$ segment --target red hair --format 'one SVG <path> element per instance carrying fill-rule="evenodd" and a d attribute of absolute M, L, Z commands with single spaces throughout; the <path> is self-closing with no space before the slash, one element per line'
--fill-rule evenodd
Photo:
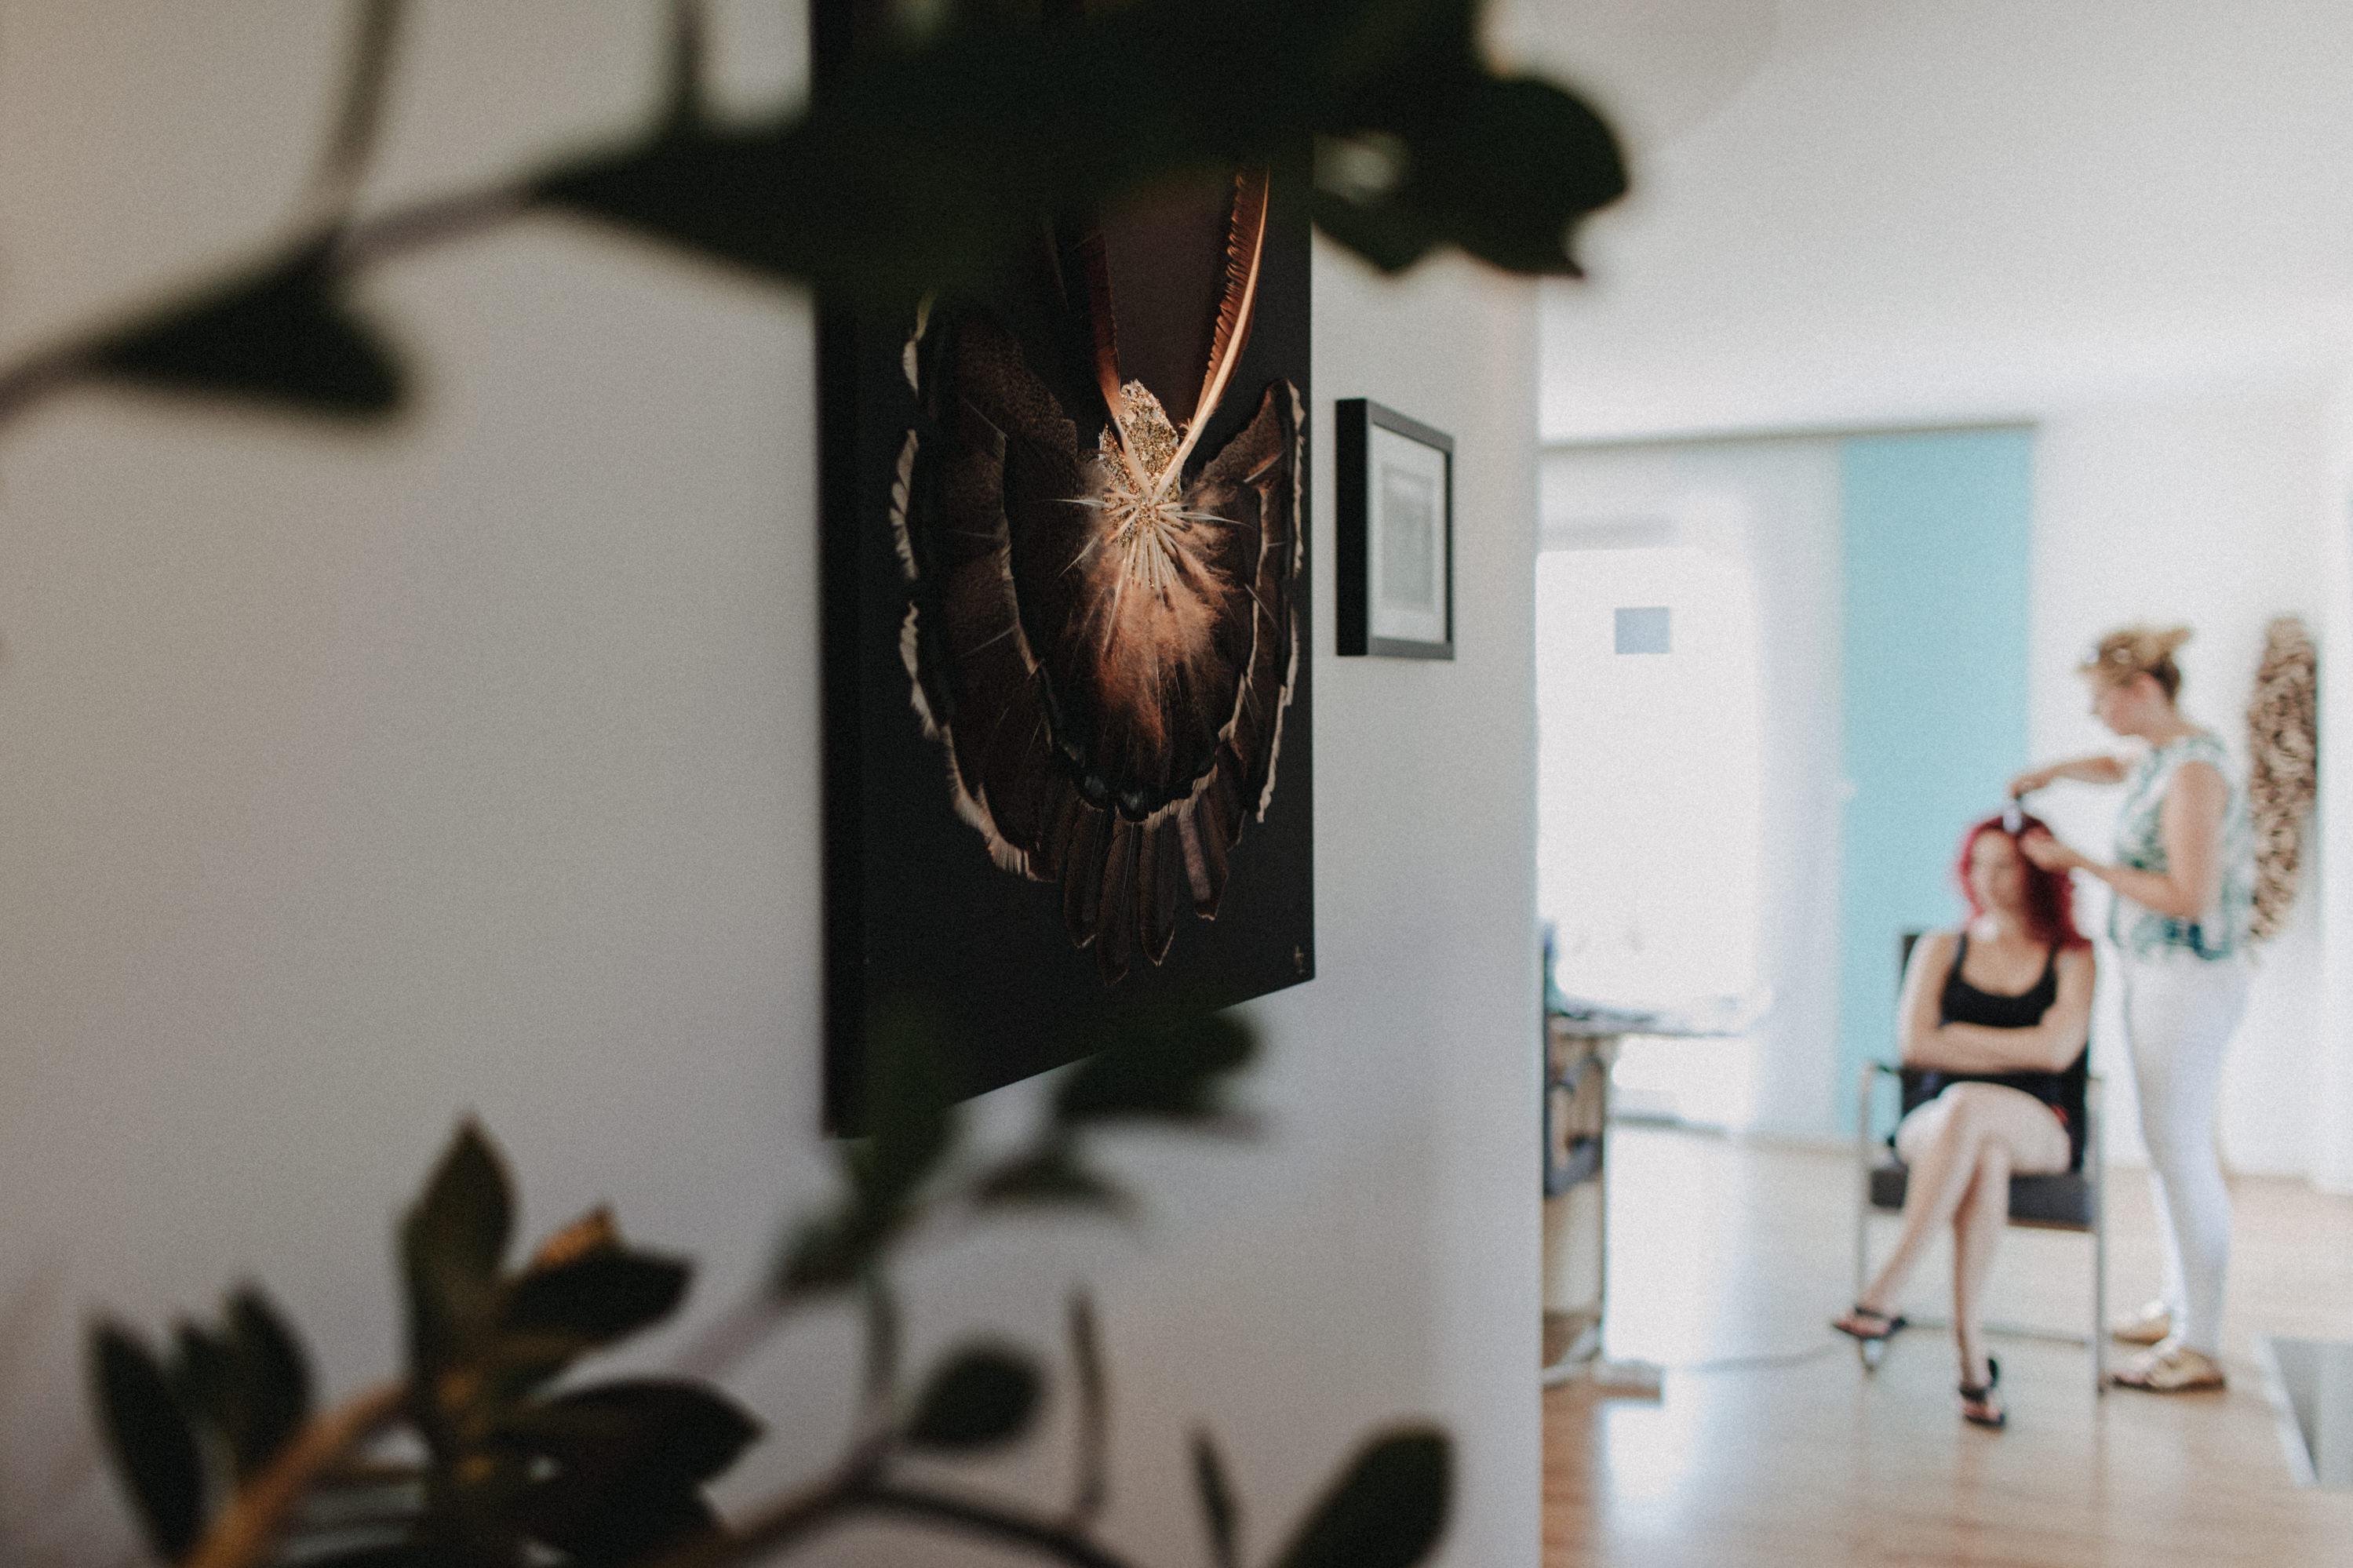
<path fill-rule="evenodd" d="M 2029 931 L 2037 940 L 2061 948 L 2076 948 L 2090 945 L 2075 926 L 2073 909 L 2073 883 L 2067 872 L 2042 869 L 2021 853 L 2019 857 L 2024 879 L 2024 918 Z M 2015 850 L 2019 837 L 2035 831 L 2049 832 L 2046 825 L 2035 816 L 2021 814 L 2021 829 L 2015 836 L 2005 829 L 2003 816 L 1996 816 L 1973 824 L 1965 833 L 1954 866 L 1954 875 L 1973 918 L 1985 914 L 1970 883 L 1969 869 L 1973 847 L 1979 837 L 1990 832 L 2010 839 Z"/>

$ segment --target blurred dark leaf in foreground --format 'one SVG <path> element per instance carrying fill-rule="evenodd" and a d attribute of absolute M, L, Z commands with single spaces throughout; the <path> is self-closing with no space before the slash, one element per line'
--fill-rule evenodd
<path fill-rule="evenodd" d="M 1043 1379 L 1033 1364 L 1017 1352 L 990 1346 L 976 1346 L 958 1352 L 928 1382 L 907 1429 L 910 1441 L 920 1447 L 949 1450 L 968 1450 L 1005 1442 L 1023 1433 L 1036 1411 L 1043 1391 Z"/>
<path fill-rule="evenodd" d="M 210 279 L 79 344 L 22 366 L 0 384 L 0 409 L 86 374 L 161 390 L 364 421 L 398 412 L 408 395 L 403 364 L 350 299 L 352 272 L 374 259 L 475 233 L 539 205 L 569 211 L 773 278 L 806 282 L 838 300 L 898 308 L 929 293 L 987 287 L 1053 216 L 1107 210 L 1172 178 L 1261 162 L 1311 197 L 1315 223 L 1381 269 L 1398 270 L 1450 244 L 1512 272 L 1575 274 L 1569 247 L 1577 223 L 1626 188 L 1614 135 L 1585 103 L 1549 82 L 1497 77 L 1482 61 L 1473 0 L 1131 0 L 1066 26 L 1007 25 L 1004 16 L 1031 7 L 976 5 L 914 47 L 871 54 L 824 82 L 806 110 L 751 123 L 712 124 L 688 76 L 644 132 L 549 166 L 519 189 L 480 193 L 470 220 L 451 221 L 458 197 L 305 236 L 268 262 Z M 380 68 L 345 119 L 364 125 L 382 100 Z"/>
<path fill-rule="evenodd" d="M 206 1524 L 203 1471 L 195 1438 L 154 1355 L 137 1337 L 114 1324 L 102 1322 L 92 1330 L 91 1360 L 105 1436 L 151 1544 L 166 1562 L 178 1562 L 193 1550 Z"/>
<path fill-rule="evenodd" d="M 1233 1014 L 1173 1010 L 1146 1012 L 1103 1029 L 1103 1048 L 1073 1068 L 1056 1092 L 1055 1110 L 1058 1120 L 1067 1124 L 1130 1120 L 1201 1122 L 1227 1114 L 1226 1082 L 1251 1060 L 1256 1046 L 1248 1028 Z"/>
<path fill-rule="evenodd" d="M 644 142 L 557 166 L 535 184 L 543 199 L 763 273 L 809 281 L 834 296 L 884 305 L 988 282 L 1048 215 L 1112 206 L 1169 175 L 1259 160 L 1306 174 L 1306 151 L 1319 135 L 1365 155 L 1326 160 L 1314 214 L 1331 234 L 1382 268 L 1394 270 L 1450 242 L 1512 271 L 1574 273 L 1568 245 L 1576 222 L 1624 191 L 1624 171 L 1609 129 L 1577 98 L 1544 81 L 1496 79 L 1478 58 L 1475 9 L 1464 0 L 1139 0 L 1071 26 L 1010 27 L 982 22 L 955 29 L 921 50 L 871 58 L 816 97 L 806 118 L 737 128 L 667 128 Z"/>
<path fill-rule="evenodd" d="M 310 1414 L 311 1391 L 308 1364 L 290 1330 L 258 1289 L 248 1287 L 232 1295 L 217 1330 L 185 1319 L 175 1327 L 176 1354 L 168 1373 L 174 1393 L 191 1421 L 217 1434 L 233 1479 L 241 1483 L 258 1474 L 296 1434 Z"/>
<path fill-rule="evenodd" d="M 96 343 L 90 356 L 100 374 L 156 390 L 249 402 L 354 420 L 377 418 L 398 411 L 406 396 L 406 377 L 393 353 L 351 307 L 322 245 L 315 245 L 260 270 L 219 280 L 124 326 Z"/>
<path fill-rule="evenodd" d="M 1362 1449 L 1318 1504 L 1279 1562 L 1280 1568 L 1407 1568 L 1421 1561 L 1444 1530 L 1451 1503 L 1451 1447 L 1443 1432 L 1407 1428 L 1376 1439 Z"/>

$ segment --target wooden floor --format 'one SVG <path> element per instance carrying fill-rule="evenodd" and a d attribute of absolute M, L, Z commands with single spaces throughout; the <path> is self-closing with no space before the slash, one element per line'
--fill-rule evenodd
<path fill-rule="evenodd" d="M 1590 1384 L 1568 1384 L 1546 1394 L 1546 1562 L 1548 1568 L 1865 1564 L 2140 1565 L 2353 1564 L 2353 1493 L 2295 1487 L 2250 1339 L 2255 1331 L 2353 1340 L 2353 1199 L 2319 1197 L 2300 1184 L 2244 1178 L 2234 1183 L 2238 1230 L 2226 1329 L 2227 1393 L 2163 1397 L 2121 1390 L 2094 1398 L 2084 1347 L 2022 1336 L 1995 1341 L 2011 1425 L 2000 1434 L 1969 1428 L 1957 1417 L 1950 1335 L 1921 1329 L 1900 1335 L 1874 1376 L 1824 1323 L 1851 1296 L 1852 1168 L 1839 1156 L 1638 1127 L 1612 1133 L 1609 1353 L 1668 1366 L 1662 1401 L 1599 1397 Z M 1989 1317 L 2079 1332 L 2087 1314 L 2088 1246 L 2081 1237 L 2010 1231 L 1996 1269 Z M 2129 1171 L 2111 1184 L 2110 1300 L 2127 1306 L 2155 1292 L 2157 1247 L 2144 1179 Z M 1944 1311 L 1943 1247 L 1906 1294 L 1909 1308 Z"/>

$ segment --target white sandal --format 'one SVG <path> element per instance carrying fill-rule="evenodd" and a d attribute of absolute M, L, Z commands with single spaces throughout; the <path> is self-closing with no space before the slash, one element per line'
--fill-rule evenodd
<path fill-rule="evenodd" d="M 2113 1381 L 2119 1385 L 2164 1394 L 2221 1389 L 2226 1386 L 2226 1377 L 2221 1366 L 2205 1354 L 2180 1343 L 2160 1344 L 2113 1375 Z"/>
<path fill-rule="evenodd" d="M 2110 1325 L 2111 1337 L 2118 1342 L 2151 1346 L 2160 1343 L 2169 1336 L 2173 1328 L 2171 1311 L 2165 1301 L 2159 1300 L 2150 1301 L 2132 1314 L 2116 1319 Z"/>

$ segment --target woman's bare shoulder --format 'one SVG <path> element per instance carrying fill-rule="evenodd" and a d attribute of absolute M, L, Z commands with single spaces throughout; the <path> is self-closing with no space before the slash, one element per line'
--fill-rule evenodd
<path fill-rule="evenodd" d="M 2173 770 L 2172 780 L 2176 785 L 2186 785 L 2193 789 L 2204 790 L 2227 791 L 2227 780 L 2221 767 L 2213 761 L 2206 757 L 2193 756 L 2181 761 Z"/>
<path fill-rule="evenodd" d="M 1915 968 L 1949 967 L 1957 950 L 1959 932 L 1957 929 L 1936 929 L 1923 933 L 1915 943 L 1910 961 L 1911 966 Z"/>

